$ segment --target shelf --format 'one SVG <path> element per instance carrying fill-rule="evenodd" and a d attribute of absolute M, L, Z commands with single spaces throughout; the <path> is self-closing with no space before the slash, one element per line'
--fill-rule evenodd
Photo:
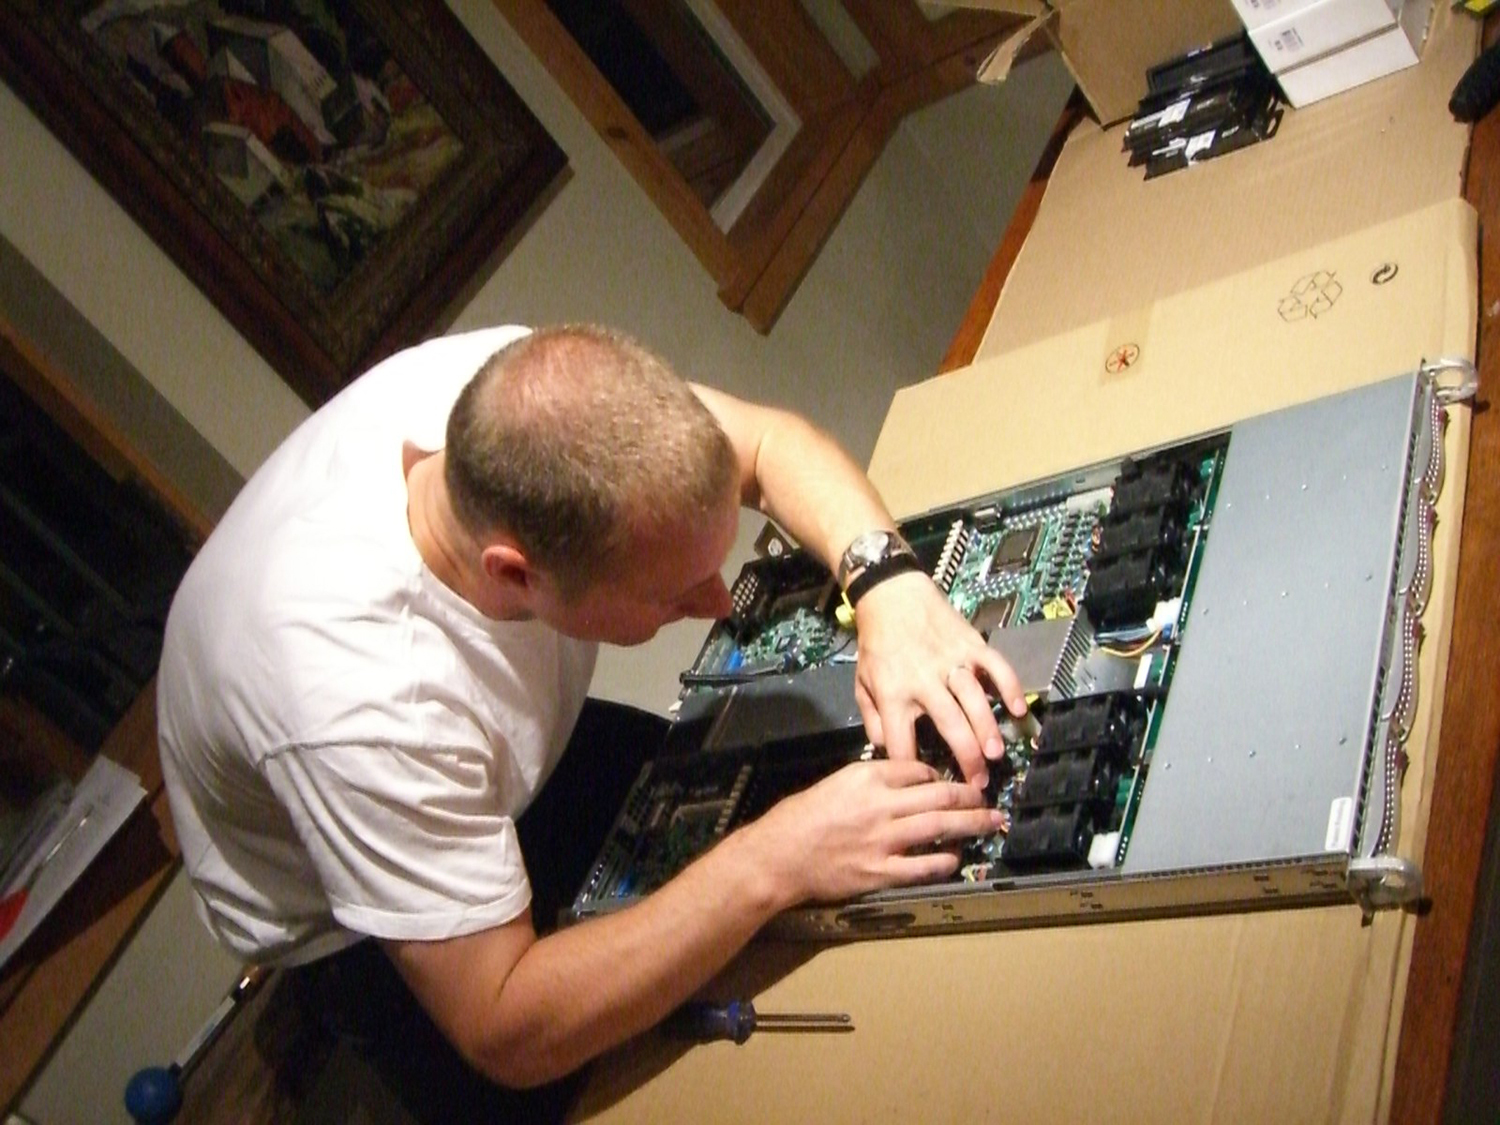
<path fill-rule="evenodd" d="M 0 549 L 13 555 L 0 571 L 0 658 L 26 662 L 6 679 L 29 678 L 33 696 L 52 696 L 56 715 L 12 692 L 0 697 L 0 721 L 10 733 L 24 732 L 29 750 L 77 780 L 97 751 L 137 774 L 147 799 L 0 974 L 0 1115 L 10 1111 L 174 872 L 179 855 L 157 757 L 154 695 L 155 649 L 135 632 L 144 626 L 154 629 L 156 649 L 171 592 L 209 524 L 40 351 L 0 311 L 0 391 L 4 401 L 3 470 L 28 478 L 28 487 L 16 488 L 14 475 L 0 485 Z M 101 699 L 58 676 L 57 663 L 69 662 L 99 678 Z M 15 557 L 22 536 L 31 544 L 25 566 Z M 77 463 L 59 468 L 55 454 L 64 447 Z M 74 526 L 59 529 L 52 517 L 72 514 Z M 52 637 L 28 635 L 40 623 Z M 54 443 L 45 456 L 35 451 L 45 440 Z"/>

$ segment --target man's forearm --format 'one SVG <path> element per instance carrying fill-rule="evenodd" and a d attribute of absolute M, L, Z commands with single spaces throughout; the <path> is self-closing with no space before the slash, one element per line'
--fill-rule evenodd
<path fill-rule="evenodd" d="M 505 954 L 487 963 L 480 933 L 455 943 L 475 942 L 474 950 L 454 950 L 472 974 L 469 997 L 424 995 L 424 968 L 403 962 L 402 948 L 392 953 L 409 983 L 446 1033 L 479 1069 L 506 1086 L 530 1086 L 560 1077 L 661 1020 L 725 965 L 773 915 L 791 904 L 791 896 L 761 869 L 749 840 L 742 833 L 732 836 L 643 901 L 619 912 L 534 940 L 507 969 Z"/>

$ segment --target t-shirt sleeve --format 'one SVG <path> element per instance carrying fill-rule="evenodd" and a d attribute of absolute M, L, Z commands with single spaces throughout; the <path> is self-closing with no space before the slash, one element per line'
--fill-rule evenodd
<path fill-rule="evenodd" d="M 443 940 L 499 925 L 518 917 L 530 904 L 530 889 L 513 820 L 499 811 L 493 786 L 491 750 L 465 747 L 323 744 L 287 747 L 264 758 L 261 767 L 276 796 L 289 813 L 317 873 L 335 919 L 350 930 L 375 937 L 399 940 Z"/>

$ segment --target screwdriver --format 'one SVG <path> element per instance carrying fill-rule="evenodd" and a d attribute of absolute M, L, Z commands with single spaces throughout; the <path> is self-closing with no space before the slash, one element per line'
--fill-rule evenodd
<path fill-rule="evenodd" d="M 271 971 L 266 966 L 247 966 L 238 981 L 174 1061 L 167 1066 L 153 1066 L 140 1070 L 130 1079 L 125 1092 L 125 1105 L 136 1125 L 166 1125 L 174 1119 L 182 1104 L 183 1096 L 182 1085 L 186 1077 L 225 1029 L 229 1021 L 258 991 Z"/>
<path fill-rule="evenodd" d="M 663 1030 L 672 1037 L 700 1042 L 727 1040 L 743 1045 L 755 1030 L 786 1032 L 851 1032 L 855 1029 L 848 1013 L 758 1013 L 751 1001 L 732 1000 L 726 1003 L 691 1002 L 676 1010 L 663 1024 Z"/>

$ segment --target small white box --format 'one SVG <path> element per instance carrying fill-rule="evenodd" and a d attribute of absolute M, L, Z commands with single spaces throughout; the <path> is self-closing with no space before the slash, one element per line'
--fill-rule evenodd
<path fill-rule="evenodd" d="M 1317 0 L 1310 5 L 1291 15 L 1271 21 L 1250 32 L 1250 37 L 1270 72 L 1279 74 L 1295 66 L 1397 27 L 1402 0 Z"/>
<path fill-rule="evenodd" d="M 1302 10 L 1315 4 L 1319 0 L 1231 0 L 1246 28 L 1253 32 L 1260 27 L 1271 22 L 1287 18 Z"/>
<path fill-rule="evenodd" d="M 1433 0 L 1405 0 L 1397 25 L 1318 58 L 1294 66 L 1276 75 L 1288 103 L 1298 108 L 1416 64 L 1419 60 L 1433 5 Z"/>

